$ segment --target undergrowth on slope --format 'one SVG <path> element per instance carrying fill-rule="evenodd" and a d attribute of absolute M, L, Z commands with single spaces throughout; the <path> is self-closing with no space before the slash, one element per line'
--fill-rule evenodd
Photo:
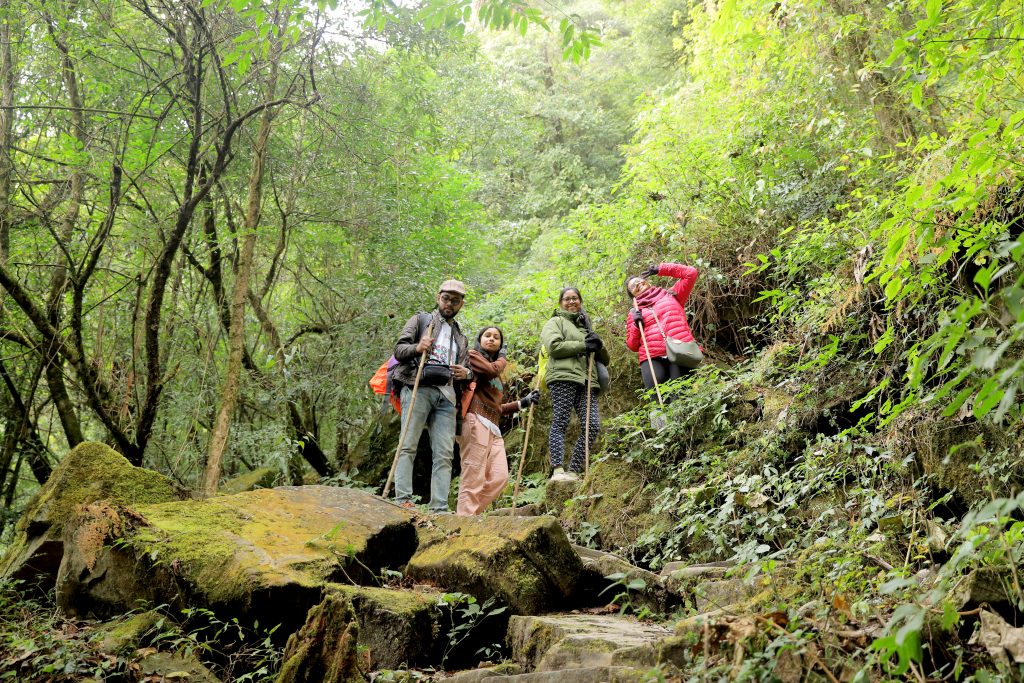
<path fill-rule="evenodd" d="M 281 648 L 272 637 L 276 628 L 244 627 L 235 619 L 224 621 L 207 609 L 185 609 L 176 620 L 163 607 L 144 614 L 128 613 L 108 622 L 84 621 L 65 617 L 53 606 L 52 599 L 36 598 L 25 592 L 18 582 L 3 579 L 0 583 L 0 680 L 22 683 L 51 683 L 92 679 L 111 683 L 159 680 L 175 671 L 154 669 L 150 657 L 162 654 L 171 654 L 182 658 L 171 662 L 180 670 L 188 669 L 189 662 L 202 663 L 221 680 L 256 683 L 275 680 L 281 657 Z"/>

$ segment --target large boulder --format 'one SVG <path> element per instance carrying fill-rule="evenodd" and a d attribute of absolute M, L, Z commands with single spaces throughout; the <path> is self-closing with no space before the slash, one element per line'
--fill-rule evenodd
<path fill-rule="evenodd" d="M 131 507 L 182 499 L 169 478 L 156 472 L 132 466 L 125 458 L 104 444 L 85 442 L 71 450 L 31 501 L 18 523 L 13 544 L 0 562 L 0 576 L 39 585 L 44 591 L 54 587 L 64 550 L 63 537 L 65 527 L 83 506 L 105 500 L 118 506 Z"/>
<path fill-rule="evenodd" d="M 420 530 L 420 543 L 406 570 L 407 575 L 417 581 L 427 581 L 451 591 L 467 592 L 482 601 L 494 597 L 505 603 L 514 614 L 536 614 L 563 607 L 574 591 L 582 568 L 581 562 L 557 520 L 549 516 L 529 518 L 493 516 L 468 517 L 438 516 Z"/>
<path fill-rule="evenodd" d="M 305 612 L 322 599 L 325 585 L 332 582 L 355 583 L 372 581 L 385 568 L 398 568 L 407 562 L 417 543 L 409 512 L 363 491 L 319 486 L 264 489 L 200 501 L 174 502 L 141 506 L 131 513 L 92 505 L 76 527 L 66 532 L 67 547 L 58 578 L 57 602 L 70 614 L 106 616 L 137 607 L 140 601 L 177 607 L 200 606 L 214 610 L 222 620 L 235 615 L 249 617 L 267 625 L 282 624 L 281 633 L 293 632 L 305 619 Z"/>

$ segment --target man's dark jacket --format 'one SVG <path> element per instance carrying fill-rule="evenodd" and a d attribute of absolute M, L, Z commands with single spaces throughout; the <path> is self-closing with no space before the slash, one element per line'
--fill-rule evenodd
<path fill-rule="evenodd" d="M 418 313 L 410 318 L 399 335 L 394 351 L 394 356 L 400 362 L 392 370 L 393 381 L 411 386 L 414 384 L 421 354 L 416 351 L 416 345 L 432 322 L 432 336 L 436 341 L 442 320 L 439 310 L 435 309 L 430 313 Z M 451 327 L 456 349 L 456 364 L 468 367 L 468 340 L 462 333 L 457 321 L 453 318 L 447 321 Z"/>

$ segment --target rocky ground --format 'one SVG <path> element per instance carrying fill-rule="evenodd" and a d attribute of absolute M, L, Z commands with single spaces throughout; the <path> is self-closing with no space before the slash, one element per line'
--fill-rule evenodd
<path fill-rule="evenodd" d="M 183 500 L 160 475 L 135 468 L 105 446 L 85 443 L 69 455 L 26 513 L 3 565 L 4 577 L 21 581 L 21 590 L 55 595 L 62 614 L 85 625 L 101 653 L 142 652 L 136 673 L 145 676 L 188 672 L 189 680 L 214 680 L 214 674 L 195 658 L 183 657 L 180 647 L 164 652 L 151 635 L 172 616 L 186 614 L 251 629 L 273 625 L 272 640 L 285 647 L 277 681 L 344 681 L 410 668 L 455 671 L 508 653 L 503 667 L 458 674 L 462 677 L 532 676 L 550 680 L 556 671 L 577 680 L 633 680 L 653 669 L 670 670 L 679 663 L 680 638 L 669 625 L 641 622 L 608 604 L 619 598 L 661 614 L 682 603 L 690 587 L 672 577 L 643 571 L 610 554 L 572 545 L 555 517 L 494 514 L 479 518 L 428 515 L 399 507 L 364 491 L 326 486 L 280 487 L 225 494 L 208 500 Z M 228 651 L 237 635 L 234 629 L 205 629 L 217 651 Z M 29 665 L 15 650 L 6 664 L 15 670 Z"/>
<path fill-rule="evenodd" d="M 732 492 L 720 480 L 665 490 L 686 502 L 673 513 L 690 515 L 684 528 L 657 503 L 642 467 L 620 459 L 599 460 L 583 481 L 549 481 L 537 503 L 476 518 L 431 515 L 399 507 L 364 490 L 320 485 L 259 488 L 260 475 L 208 500 L 187 500 L 160 474 L 133 467 L 105 445 L 84 443 L 67 456 L 19 521 L 16 538 L 0 563 L 1 680 L 230 681 L 483 680 L 576 682 L 717 678 L 852 681 L 884 675 L 926 680 L 926 672 L 989 668 L 1009 671 L 1024 659 L 1024 629 L 1016 627 L 1020 591 L 1015 572 L 996 551 L 1017 543 L 988 522 L 982 533 L 952 535 L 937 521 L 893 513 L 883 504 L 868 524 L 815 526 L 812 520 L 831 519 L 842 506 L 840 492 L 805 488 L 804 499 L 772 528 L 810 519 L 787 555 L 763 543 L 744 560 L 744 544 L 737 543 L 731 557 L 696 537 L 674 551 L 671 542 L 699 525 L 702 505 L 737 520 L 770 521 L 779 492 L 767 486 Z M 658 552 L 683 558 L 638 567 L 615 554 L 580 545 L 588 529 L 597 529 L 605 546 L 631 547 L 634 557 L 646 548 L 643 534 L 660 529 Z M 1012 518 L 1024 500 L 998 499 L 963 526 Z"/>

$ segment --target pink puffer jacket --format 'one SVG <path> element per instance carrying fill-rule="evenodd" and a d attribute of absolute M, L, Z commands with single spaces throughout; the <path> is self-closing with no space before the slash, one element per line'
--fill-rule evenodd
<path fill-rule="evenodd" d="M 683 342 L 694 341 L 683 307 L 689 296 L 698 278 L 698 271 L 695 267 L 672 263 L 659 264 L 658 275 L 679 278 L 671 291 L 660 287 L 651 287 L 636 299 L 643 316 L 643 326 L 648 350 L 644 349 L 640 333 L 630 314 L 626 318 L 627 332 L 626 343 L 629 349 L 638 353 L 639 362 L 643 363 L 648 357 L 647 350 L 654 358 L 666 356 L 666 347 L 664 337 L 659 329 L 652 311 L 656 311 L 661 324 L 668 336 Z"/>

